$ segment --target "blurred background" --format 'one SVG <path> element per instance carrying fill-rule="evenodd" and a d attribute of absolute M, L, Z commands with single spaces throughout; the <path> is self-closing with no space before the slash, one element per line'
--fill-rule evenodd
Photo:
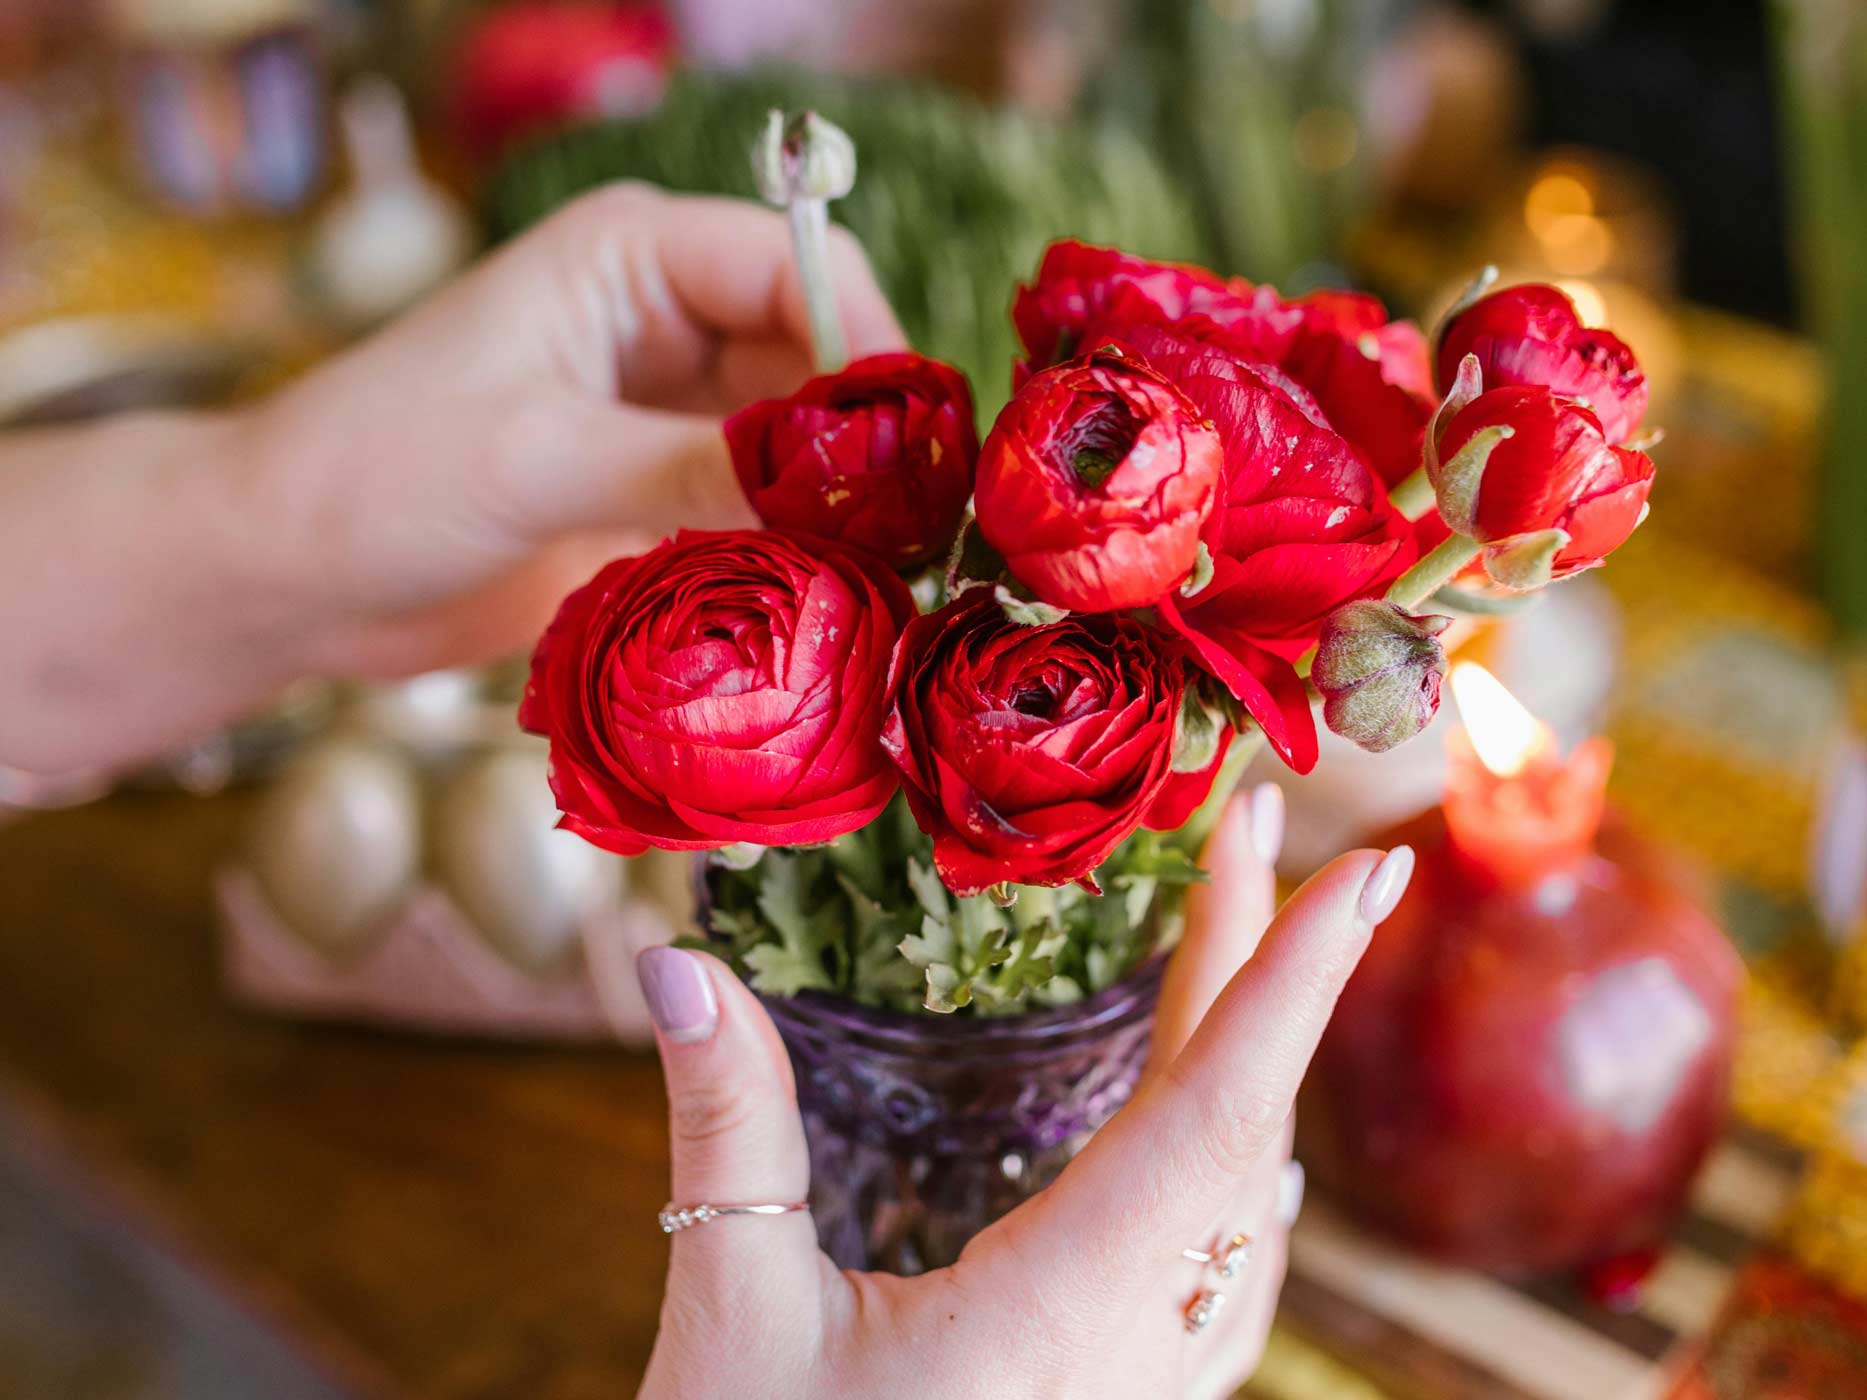
<path fill-rule="evenodd" d="M 1486 661 L 1564 737 L 1610 736 L 1618 810 L 1681 859 L 1751 967 L 1729 1144 L 1712 1161 L 1676 1248 L 1592 1289 L 1509 1284 L 1428 1267 L 1323 1225 L 1299 1242 L 1283 1319 L 1255 1394 L 1280 1397 L 1867 1396 L 1867 652 L 1867 49 L 1867 9 L 1850 0 L 580 0 L 0 0 L 0 431 L 160 404 L 237 404 L 318 362 L 582 190 L 617 177 L 751 196 L 746 146 L 768 107 L 818 106 L 857 138 L 862 178 L 832 214 L 860 235 L 917 348 L 964 367 L 988 416 L 1010 392 L 1009 292 L 1052 238 L 1074 236 L 1302 290 L 1332 282 L 1367 288 L 1429 327 L 1481 263 L 1558 286 L 1639 352 L 1666 435 L 1652 521 L 1602 573 L 1481 640 Z M 590 1222 L 659 1191 L 659 1092 L 649 1059 L 564 1046 L 640 1038 L 640 1008 L 603 1000 L 587 971 L 607 920 L 632 901 L 681 929 L 691 900 L 680 863 L 621 862 L 550 837 L 540 752 L 513 732 L 514 673 L 502 668 L 365 688 L 312 683 L 142 774 L 44 785 L 0 769 L 0 1395 L 29 1397 L 568 1396 L 626 1391 L 647 1355 L 660 1253 L 622 1282 L 587 1258 Z M 1444 762 L 1432 736 L 1376 780 L 1341 752 L 1291 795 L 1299 864 L 1438 798 Z M 375 1026 L 321 1033 L 277 1019 Z"/>

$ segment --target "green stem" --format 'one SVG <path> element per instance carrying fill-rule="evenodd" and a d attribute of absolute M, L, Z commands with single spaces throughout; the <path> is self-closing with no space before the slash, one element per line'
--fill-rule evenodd
<path fill-rule="evenodd" d="M 788 207 L 796 259 L 807 309 L 817 372 L 833 373 L 847 364 L 847 350 L 837 311 L 829 260 L 827 200 L 795 197 Z"/>
<path fill-rule="evenodd" d="M 1415 521 L 1423 517 L 1436 504 L 1433 487 L 1424 467 L 1420 467 L 1391 489 L 1390 498 L 1395 509 L 1409 521 Z"/>
<path fill-rule="evenodd" d="M 1454 533 L 1399 577 L 1385 596 L 1386 601 L 1406 610 L 1415 608 L 1458 574 L 1480 551 L 1482 545 L 1469 537 Z"/>
<path fill-rule="evenodd" d="M 1250 731 L 1234 738 L 1207 797 L 1179 830 L 1169 836 L 1168 840 L 1195 858 L 1200 854 L 1241 780 L 1245 770 L 1265 745 L 1264 731 L 1254 726 Z"/>

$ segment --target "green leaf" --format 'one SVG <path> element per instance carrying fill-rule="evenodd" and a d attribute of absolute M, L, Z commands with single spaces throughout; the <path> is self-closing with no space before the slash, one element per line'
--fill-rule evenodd
<path fill-rule="evenodd" d="M 792 996 L 803 990 L 832 990 L 832 984 L 819 959 L 779 944 L 763 943 L 749 949 L 743 956 L 743 961 L 750 974 L 750 984 L 756 991 L 779 996 Z"/>
<path fill-rule="evenodd" d="M 1227 723 L 1221 710 L 1206 703 L 1200 685 L 1187 685 L 1176 720 L 1171 763 L 1173 773 L 1184 774 L 1202 772 L 1214 763 Z"/>
<path fill-rule="evenodd" d="M 1181 596 L 1189 599 L 1195 597 L 1209 586 L 1215 574 L 1215 564 L 1207 544 L 1202 540 L 1197 543 L 1196 559 L 1192 570 L 1179 589 Z"/>
<path fill-rule="evenodd" d="M 1020 594 L 1001 582 L 994 587 L 994 596 L 1008 619 L 1017 626 L 1036 627 L 1049 626 L 1061 621 L 1069 615 L 1068 611 Z"/>
<path fill-rule="evenodd" d="M 709 853 L 709 860 L 715 865 L 731 870 L 742 871 L 750 869 L 762 859 L 768 848 L 754 843 L 739 843 L 719 848 Z"/>

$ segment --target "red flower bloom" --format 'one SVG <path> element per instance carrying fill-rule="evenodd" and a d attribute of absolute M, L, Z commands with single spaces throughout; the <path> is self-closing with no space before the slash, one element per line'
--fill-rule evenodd
<path fill-rule="evenodd" d="M 1014 624 L 982 589 L 907 624 L 894 660 L 883 744 L 896 763 L 916 822 L 933 837 L 934 863 L 944 884 L 958 894 L 976 894 L 1000 882 L 1053 886 L 1090 878 L 1118 844 L 1151 817 L 1177 826 L 1209 789 L 1218 764 L 1178 780 L 1172 771 L 1176 723 L 1191 675 L 1176 645 L 1126 614 L 1074 617 L 1040 628 Z"/>
<path fill-rule="evenodd" d="M 1021 370 L 1025 375 L 1095 348 L 1084 340 L 1084 332 L 1108 318 L 1118 298 L 1129 308 L 1121 319 L 1172 323 L 1191 314 L 1212 314 L 1223 321 L 1243 314 L 1250 307 L 1251 285 L 1230 282 L 1201 267 L 1151 261 L 1115 250 L 1065 239 L 1048 246 L 1032 283 L 1018 287 L 1012 307 L 1013 323 L 1030 359 Z"/>
<path fill-rule="evenodd" d="M 1302 313 L 1302 322 L 1279 365 L 1313 393 L 1332 427 L 1362 452 L 1384 483 L 1394 485 L 1418 469 L 1423 431 L 1437 402 L 1431 385 L 1431 365 L 1425 338 L 1412 322 L 1388 320 L 1379 300 L 1361 294 L 1324 290 L 1291 304 Z"/>
<path fill-rule="evenodd" d="M 1231 690 L 1262 728 L 1281 757 L 1300 773 L 1316 761 L 1317 743 L 1309 699 L 1293 663 L 1315 643 L 1328 616 L 1343 603 L 1382 592 L 1415 558 L 1410 526 L 1392 510 L 1385 491 L 1356 449 L 1327 425 L 1313 398 L 1286 379 L 1212 345 L 1156 327 L 1132 329 L 1121 342 L 1172 380 L 1215 426 L 1225 449 L 1225 488 L 1202 533 L 1215 566 L 1212 581 L 1189 600 L 1172 591 L 1159 602 L 1161 622 L 1186 636 L 1203 664 Z"/>
<path fill-rule="evenodd" d="M 1511 386 L 1485 392 L 1455 416 L 1443 433 L 1437 452 L 1443 467 L 1482 429 L 1506 425 L 1512 434 L 1495 445 L 1486 461 L 1475 504 L 1472 537 L 1489 545 L 1530 533 L 1560 528 L 1570 539 L 1555 557 L 1551 577 L 1561 578 L 1594 566 L 1629 536 L 1643 515 L 1655 468 L 1646 454 L 1610 444 L 1597 416 L 1581 403 L 1541 387 Z"/>
<path fill-rule="evenodd" d="M 1046 603 L 1073 611 L 1094 612 L 1152 604 L 1194 570 L 1201 526 L 1214 506 L 1222 468 L 1220 440 L 1181 393 L 1153 371 L 1117 356 L 1096 354 L 1038 373 L 1016 394 L 988 435 L 978 463 L 975 504 L 980 530 L 1014 575 Z"/>
<path fill-rule="evenodd" d="M 1649 394 L 1645 376 L 1629 346 L 1608 331 L 1583 327 L 1571 300 L 1557 288 L 1545 285 L 1518 285 L 1490 293 L 1453 318 L 1445 327 L 1436 364 L 1442 388 L 1450 388 L 1465 354 L 1478 356 L 1484 390 L 1513 385 L 1537 385 L 1585 402 L 1599 419 L 1608 443 L 1621 444 L 1634 434 L 1646 409 Z"/>
<path fill-rule="evenodd" d="M 614 561 L 566 599 L 535 651 L 519 718 L 522 727 L 550 739 L 550 781 L 566 827 L 605 849 L 635 855 L 646 849 L 710 849 L 741 842 L 775 845 L 821 843 L 866 824 L 885 806 L 898 784 L 879 739 L 886 704 L 885 672 L 896 637 L 915 609 L 904 584 L 878 560 L 773 531 L 684 532 L 646 554 Z"/>
<path fill-rule="evenodd" d="M 791 397 L 757 402 L 726 420 L 725 435 L 738 479 L 760 520 L 774 528 L 795 530 L 865 549 L 904 569 L 942 556 L 950 546 L 971 493 L 978 446 L 970 392 L 963 376 L 951 367 L 909 352 L 866 357 L 835 373 L 812 378 Z"/>

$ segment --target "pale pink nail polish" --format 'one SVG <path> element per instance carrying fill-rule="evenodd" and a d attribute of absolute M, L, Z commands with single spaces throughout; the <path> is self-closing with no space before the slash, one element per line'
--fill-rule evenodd
<path fill-rule="evenodd" d="M 650 1014 L 657 1028 L 670 1039 L 683 1044 L 708 1039 L 718 1023 L 718 1004 L 713 985 L 699 954 L 670 946 L 648 948 L 637 956 L 636 969 Z"/>
<path fill-rule="evenodd" d="M 1261 863 L 1274 866 L 1281 852 L 1285 831 L 1286 812 L 1284 794 L 1275 782 L 1266 782 L 1257 786 L 1250 795 L 1249 828 L 1252 847 Z"/>
<path fill-rule="evenodd" d="M 1405 892 L 1414 870 L 1415 856 L 1411 847 L 1402 844 L 1388 851 L 1369 876 L 1359 898 L 1359 912 L 1362 919 L 1371 926 L 1379 924 L 1392 914 Z"/>

